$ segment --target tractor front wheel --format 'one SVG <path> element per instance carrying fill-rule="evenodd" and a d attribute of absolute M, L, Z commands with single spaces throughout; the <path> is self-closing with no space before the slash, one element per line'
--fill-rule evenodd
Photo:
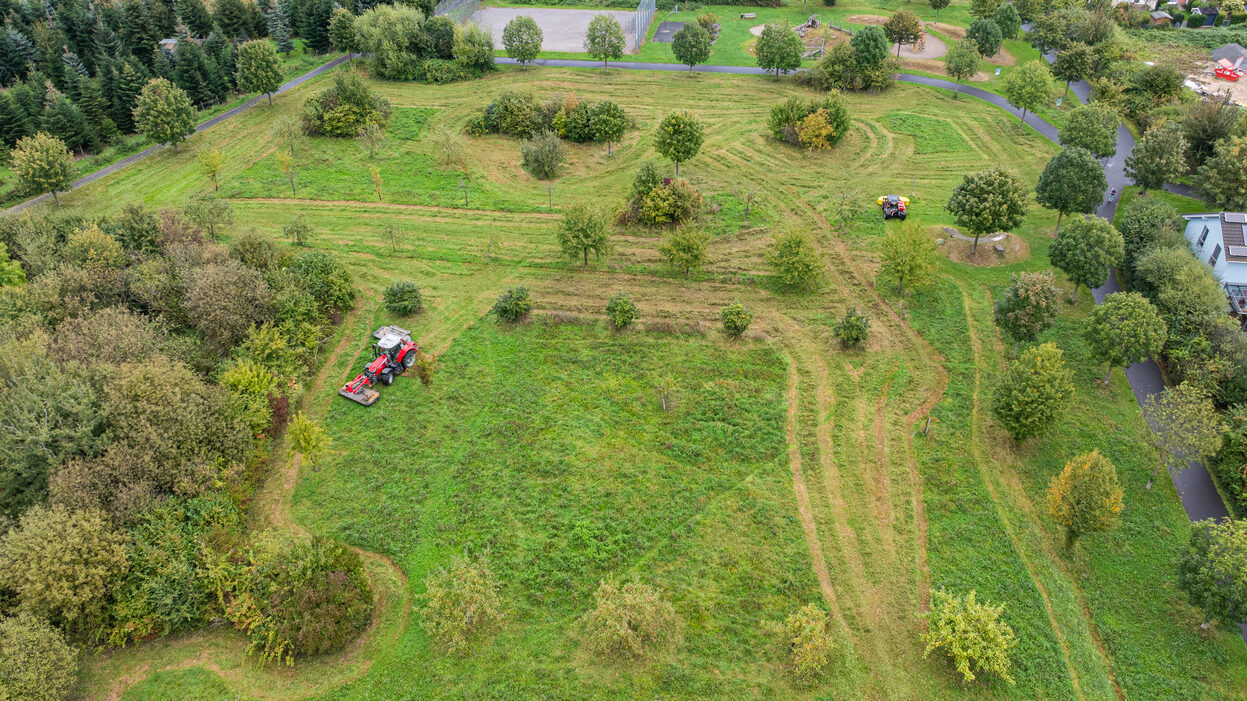
<path fill-rule="evenodd" d="M 380 374 L 378 378 L 382 385 L 388 386 L 392 384 L 394 380 L 394 376 L 391 372 L 387 371 Z"/>

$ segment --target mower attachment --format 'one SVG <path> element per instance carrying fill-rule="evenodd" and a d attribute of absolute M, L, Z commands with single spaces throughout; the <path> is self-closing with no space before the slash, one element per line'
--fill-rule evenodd
<path fill-rule="evenodd" d="M 369 387 L 364 387 L 358 392 L 350 392 L 345 386 L 338 391 L 339 395 L 365 406 L 369 406 L 377 401 L 380 395 L 378 391 Z"/>

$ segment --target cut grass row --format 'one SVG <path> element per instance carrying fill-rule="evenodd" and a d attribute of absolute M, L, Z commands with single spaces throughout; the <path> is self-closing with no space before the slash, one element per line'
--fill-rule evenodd
<path fill-rule="evenodd" d="M 1193 638 L 1194 619 L 1173 592 L 1165 554 L 1180 540 L 1185 518 L 1171 488 L 1126 501 L 1135 527 L 1082 547 L 1087 559 L 1067 562 L 1051 553 L 1059 535 L 1038 509 L 1048 477 L 1072 452 L 1112 442 L 1122 474 L 1150 469 L 1137 407 L 1123 384 L 1099 395 L 1080 385 L 1079 422 L 1030 451 L 1012 454 L 973 400 L 978 377 L 982 407 L 1003 353 L 993 335 L 986 292 L 997 293 L 1011 271 L 1045 266 L 1051 215 L 1036 208 L 1021 233 L 1031 247 L 1031 260 L 991 269 L 946 264 L 946 282 L 913 301 L 878 300 L 872 287 L 882 224 L 870 204 L 880 193 L 914 194 L 913 213 L 928 225 L 952 223 L 940 206 L 962 173 L 1006 161 L 1032 183 L 1054 148 L 996 109 L 908 85 L 880 95 L 853 95 L 854 129 L 833 153 L 810 157 L 769 140 L 764 125 L 769 106 L 799 92 L 788 80 L 700 75 L 687 80 L 660 75 L 532 69 L 452 87 L 377 84 L 398 108 L 430 110 L 428 124 L 460 125 L 505 86 L 619 101 L 638 124 L 610 159 L 598 146 L 574 146 L 568 174 L 555 185 L 555 205 L 620 203 L 638 164 L 653 157 L 649 132 L 666 111 L 688 108 L 709 124 L 704 152 L 680 170 L 723 209 L 707 218 L 714 233 L 711 273 L 686 281 L 658 265 L 654 234 L 627 231 L 612 258 L 582 271 L 559 260 L 545 186 L 518 169 L 518 143 L 498 137 L 469 140 L 467 178 L 484 195 L 498 191 L 534 211 L 514 211 L 285 199 L 236 199 L 238 227 L 275 237 L 288 219 L 301 212 L 318 228 L 311 245 L 343 255 L 365 291 L 355 347 L 386 317 L 377 311 L 379 291 L 394 278 L 414 278 L 426 291 L 430 309 L 409 323 L 425 346 L 446 355 L 431 391 L 404 379 L 368 412 L 335 399 L 334 385 L 359 371 L 354 352 L 339 355 L 312 410 L 331 424 L 339 452 L 331 469 L 303 474 L 294 509 L 299 521 L 368 549 L 393 553 L 419 595 L 421 574 L 466 547 L 489 546 L 516 580 L 517 621 L 479 657 L 436 660 L 414 616 L 397 646 L 374 656 L 367 676 L 328 695 L 333 698 L 505 695 L 561 697 L 580 685 L 598 698 L 631 697 L 669 688 L 684 696 L 752 697 L 805 695 L 789 687 L 755 626 L 764 616 L 738 612 L 733 587 L 753 591 L 741 578 L 754 558 L 790 607 L 820 598 L 811 549 L 816 547 L 844 621 L 848 658 L 829 684 L 838 696 L 947 698 L 968 694 L 1011 698 L 1074 697 L 1075 681 L 1087 699 L 1111 690 L 1110 666 L 1127 695 L 1236 696 L 1245 654 L 1231 635 Z M 643 669 L 610 670 L 582 656 L 573 624 L 588 591 L 604 571 L 663 582 L 692 622 L 680 656 Z M 941 660 L 922 661 L 917 614 L 930 585 L 973 588 L 1003 604 L 1020 634 L 1018 688 L 993 683 L 966 691 Z M 745 349 L 645 332 L 614 336 L 597 327 L 537 326 L 502 331 L 479 319 L 498 291 L 513 283 L 531 286 L 540 310 L 599 317 L 606 298 L 621 288 L 634 294 L 646 321 L 713 322 L 722 305 L 739 298 L 758 313 L 755 328 L 776 343 L 748 342 Z M 757 468 L 731 458 L 722 475 L 697 453 L 647 442 L 680 429 L 637 409 L 660 371 L 679 377 L 698 404 L 730 416 L 735 394 L 710 381 L 722 375 L 756 400 L 735 413 L 782 417 L 786 382 L 795 402 L 792 436 L 784 447 L 784 420 L 769 419 L 742 449 L 768 448 Z M 172 206 L 206 187 L 190 153 L 169 153 L 65 197 L 67 209 L 110 210 L 134 197 Z M 759 275 L 770 226 L 811 226 L 829 258 L 826 286 L 815 295 L 776 295 Z M 272 155 L 266 127 L 275 115 L 293 112 L 311 85 L 194 140 L 226 151 L 225 189 Z M 592 549 L 568 545 L 584 511 L 608 497 L 638 509 L 634 523 L 607 509 L 599 527 L 631 534 L 607 570 L 577 564 Z M 852 304 L 868 309 L 876 334 L 864 354 L 843 354 L 836 348 L 830 326 Z M 864 210 L 843 236 L 827 231 L 834 203 L 845 185 L 858 187 Z M 304 161 L 335 158 L 366 174 L 366 153 L 313 140 Z M 949 381 L 930 436 L 914 438 L 916 411 L 938 395 L 945 370 Z M 804 537 L 789 452 L 798 455 L 816 541 Z M 646 500 L 672 513 L 667 531 L 692 509 L 702 515 L 678 538 L 659 528 Z M 433 174 L 398 170 L 386 185 L 418 191 Z M 430 153 L 420 140 L 391 146 L 408 158 Z M 745 226 L 740 202 L 756 189 L 754 221 Z M 549 490 L 560 469 L 575 478 L 566 494 Z M 395 254 L 382 233 L 392 221 L 404 235 Z M 1163 524 L 1147 543 L 1126 542 L 1149 523 Z M 901 306 L 934 349 L 890 311 Z M 779 616 L 779 599 L 763 599 L 765 617 Z M 906 123 L 891 132 L 887 115 L 904 110 Z M 1128 589 L 1135 576 L 1149 584 L 1148 597 Z M 626 418 L 619 427 L 600 419 L 613 411 Z M 1075 357 L 1081 376 L 1101 372 Z M 1090 624 L 1101 636 L 1108 664 L 1099 652 Z M 942 134 L 919 148 L 915 137 Z"/>

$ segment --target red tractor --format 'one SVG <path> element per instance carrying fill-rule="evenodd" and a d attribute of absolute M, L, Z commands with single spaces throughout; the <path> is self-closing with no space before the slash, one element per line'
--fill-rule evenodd
<path fill-rule="evenodd" d="M 905 221 L 907 214 L 907 207 L 909 203 L 909 198 L 896 195 L 885 195 L 878 198 L 877 203 L 881 208 L 885 220 L 892 218 L 898 218 Z"/>
<path fill-rule="evenodd" d="M 340 395 L 365 406 L 373 404 L 379 397 L 379 392 L 372 387 L 377 383 L 388 386 L 393 383 L 394 379 L 415 364 L 419 348 L 411 339 L 410 331 L 392 325 L 378 328 L 372 335 L 379 341 L 372 345 L 372 358 L 363 371 L 339 390 Z"/>

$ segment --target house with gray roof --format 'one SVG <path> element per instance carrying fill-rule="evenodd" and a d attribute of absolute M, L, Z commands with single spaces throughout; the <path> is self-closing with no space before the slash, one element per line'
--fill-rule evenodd
<path fill-rule="evenodd" d="M 1226 291 L 1231 310 L 1239 318 L 1241 323 L 1247 324 L 1247 237 L 1244 232 L 1247 221 L 1247 213 L 1235 212 L 1220 212 L 1182 215 L 1187 221 L 1184 234 L 1196 256 L 1207 263 Z"/>

